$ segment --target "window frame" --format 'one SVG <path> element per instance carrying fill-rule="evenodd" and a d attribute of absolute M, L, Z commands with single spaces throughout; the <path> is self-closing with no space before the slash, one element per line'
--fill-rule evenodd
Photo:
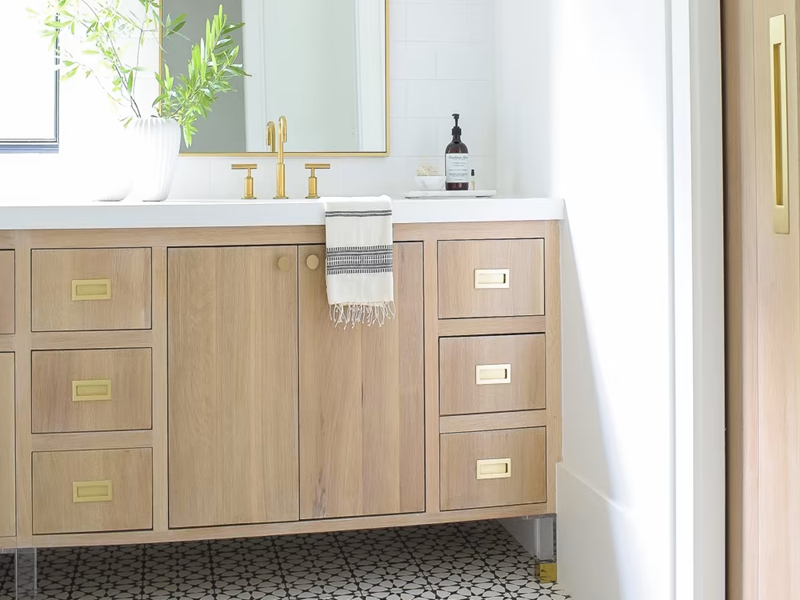
<path fill-rule="evenodd" d="M 58 49 L 58 41 L 53 51 L 54 57 L 54 63 L 53 76 L 55 80 L 53 112 L 54 138 L 48 139 L 11 140 L 0 138 L 0 155 L 7 154 L 55 154 L 59 152 L 60 134 L 60 68 L 60 59 Z"/>

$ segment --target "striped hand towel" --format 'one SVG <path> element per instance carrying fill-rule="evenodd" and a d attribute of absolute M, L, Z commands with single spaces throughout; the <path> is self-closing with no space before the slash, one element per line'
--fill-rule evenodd
<path fill-rule="evenodd" d="M 356 198 L 327 199 L 325 203 L 326 217 L 326 270 L 327 294 L 331 317 L 334 323 L 354 326 L 359 323 L 369 326 L 375 324 L 382 326 L 387 318 L 394 318 L 392 207 L 390 197 Z"/>

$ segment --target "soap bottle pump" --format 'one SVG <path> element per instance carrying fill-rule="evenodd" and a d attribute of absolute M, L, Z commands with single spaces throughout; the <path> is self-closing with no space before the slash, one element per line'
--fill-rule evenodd
<path fill-rule="evenodd" d="M 452 130 L 453 139 L 450 144 L 446 147 L 445 154 L 445 160 L 446 190 L 468 190 L 470 179 L 469 157 L 468 148 L 461 140 L 461 135 L 462 131 L 458 123 L 460 115 L 456 112 L 453 116 L 455 120 L 455 125 Z"/>

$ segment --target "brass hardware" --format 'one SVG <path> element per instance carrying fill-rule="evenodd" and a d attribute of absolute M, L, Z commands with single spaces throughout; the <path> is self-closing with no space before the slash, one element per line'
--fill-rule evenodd
<path fill-rule="evenodd" d="M 254 192 L 254 181 L 250 171 L 258 168 L 256 164 L 232 164 L 232 170 L 247 170 L 247 175 L 245 179 L 245 193 L 242 199 L 249 200 L 256 199 Z"/>
<path fill-rule="evenodd" d="M 288 138 L 287 134 L 288 130 L 287 121 L 285 116 L 281 116 L 278 121 L 277 137 L 278 155 L 278 163 L 276 169 L 276 179 L 277 191 L 275 199 L 287 199 L 285 184 L 284 144 Z"/>
<path fill-rule="evenodd" d="M 72 381 L 72 402 L 84 402 L 107 401 L 112 400 L 112 379 L 98 379 L 96 380 L 78 380 Z"/>
<path fill-rule="evenodd" d="M 476 384 L 479 385 L 511 384 L 511 364 L 497 364 L 495 365 L 476 365 Z"/>
<path fill-rule="evenodd" d="M 73 482 L 73 503 L 104 502 L 109 502 L 113 500 L 113 485 L 111 480 L 102 480 L 100 481 L 95 481 Z"/>
<path fill-rule="evenodd" d="M 92 279 L 90 280 L 72 280 L 71 284 L 72 290 L 72 301 L 86 301 L 107 300 L 111 299 L 111 279 Z"/>
<path fill-rule="evenodd" d="M 540 563 L 536 562 L 534 566 L 534 576 L 540 583 L 557 583 L 557 563 L 554 562 L 550 563 Z"/>
<path fill-rule="evenodd" d="M 291 265 L 291 262 L 289 258 L 285 256 L 282 257 L 278 259 L 278 266 L 281 271 L 288 271 Z"/>
<path fill-rule="evenodd" d="M 390 74 L 390 19 L 389 0 L 384 0 L 384 32 L 385 48 L 384 65 L 385 73 L 384 82 L 385 104 L 384 110 L 385 120 L 386 151 L 344 152 L 287 152 L 286 156 L 299 157 L 352 157 L 356 158 L 373 157 L 385 157 L 390 156 L 391 136 L 390 101 L 391 97 Z M 210 152 L 180 152 L 181 156 L 237 157 L 273 157 L 275 153 L 274 147 L 270 152 L 232 152 L 218 153 Z M 163 48 L 163 28 L 159 27 L 159 63 L 162 77 L 165 63 Z M 164 10 L 163 3 L 159 4 L 159 13 L 162 20 L 166 17 Z"/>
<path fill-rule="evenodd" d="M 319 266 L 320 262 L 319 258 L 313 254 L 307 257 L 306 263 L 308 268 L 312 270 L 316 270 Z"/>
<path fill-rule="evenodd" d="M 770 33 L 772 141 L 773 189 L 774 196 L 773 215 L 773 229 L 776 234 L 789 234 L 789 193 L 788 126 L 787 81 L 785 15 L 770 17 L 769 25 Z"/>
<path fill-rule="evenodd" d="M 476 461 L 476 476 L 478 480 L 507 478 L 511 478 L 511 458 L 504 458 L 500 459 L 481 459 Z"/>
<path fill-rule="evenodd" d="M 276 149 L 276 139 L 275 124 L 273 121 L 269 121 L 267 125 L 267 144 L 270 148 L 270 153 L 275 153 Z"/>
<path fill-rule="evenodd" d="M 327 163 L 306 163 L 305 168 L 310 170 L 308 195 L 305 199 L 319 199 L 316 172 L 317 169 L 330 169 L 331 165 Z"/>
<path fill-rule="evenodd" d="M 510 284 L 510 269 L 476 269 L 474 273 L 474 285 L 475 289 L 498 289 L 509 288 Z"/>

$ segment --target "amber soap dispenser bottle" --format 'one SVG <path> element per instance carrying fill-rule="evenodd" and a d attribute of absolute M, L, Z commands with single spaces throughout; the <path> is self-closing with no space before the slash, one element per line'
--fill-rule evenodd
<path fill-rule="evenodd" d="M 469 189 L 470 176 L 469 157 L 468 149 L 461 139 L 461 135 L 462 131 L 458 123 L 460 116 L 458 113 L 453 114 L 455 121 L 455 125 L 452 130 L 452 142 L 446 147 L 445 154 L 445 160 L 446 190 L 451 190 L 460 191 Z"/>

